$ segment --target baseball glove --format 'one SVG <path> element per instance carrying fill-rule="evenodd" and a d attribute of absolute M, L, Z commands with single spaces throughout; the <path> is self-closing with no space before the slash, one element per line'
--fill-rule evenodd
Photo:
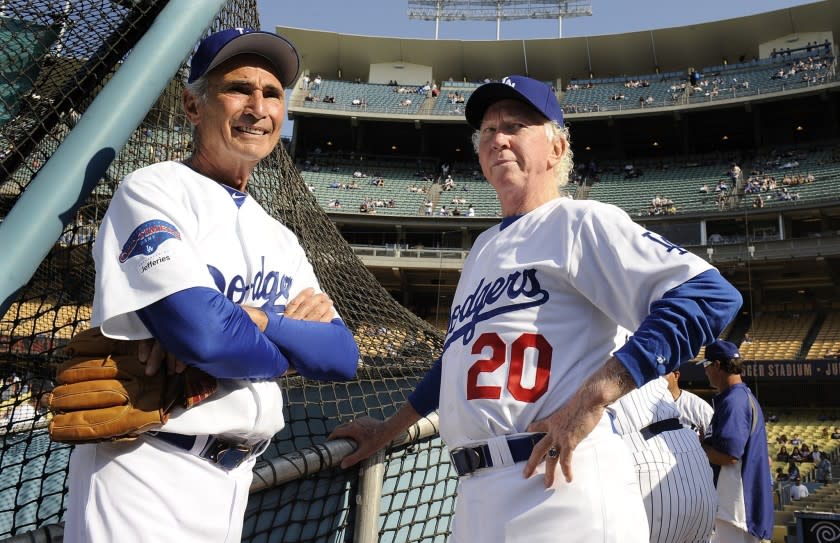
<path fill-rule="evenodd" d="M 98 328 L 91 328 L 74 336 L 64 350 L 71 357 L 57 367 L 56 385 L 49 397 L 48 406 L 53 415 L 49 428 L 51 440 L 68 443 L 85 443 L 136 439 L 139 434 L 161 426 L 168 420 L 171 409 L 177 405 L 191 407 L 211 394 L 216 388 L 215 378 L 195 368 L 189 367 L 182 373 L 168 375 L 165 366 L 153 376 L 145 376 L 145 365 L 137 357 L 139 341 L 122 341 L 105 337 Z"/>

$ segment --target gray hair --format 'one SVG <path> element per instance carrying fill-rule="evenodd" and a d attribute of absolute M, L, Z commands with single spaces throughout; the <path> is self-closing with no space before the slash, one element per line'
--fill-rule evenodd
<path fill-rule="evenodd" d="M 562 139 L 566 142 L 565 151 L 560 160 L 554 167 L 554 174 L 559 187 L 565 187 L 569 181 L 570 174 L 574 166 L 573 159 L 573 152 L 571 148 L 570 135 L 568 127 L 559 125 L 558 121 L 552 120 L 546 122 L 544 126 L 546 131 L 546 135 L 549 141 L 553 142 L 557 139 Z M 476 130 L 472 135 L 472 142 L 474 150 L 477 155 L 479 151 L 480 135 L 480 131 Z"/>
<path fill-rule="evenodd" d="M 205 74 L 200 77 L 191 83 L 185 83 L 185 89 L 202 104 L 206 104 L 209 94 L 209 82 Z M 193 138 L 192 139 L 192 148 L 194 152 L 199 146 L 199 136 L 194 125 L 190 124 L 190 127 Z"/>
<path fill-rule="evenodd" d="M 187 91 L 198 99 L 202 104 L 206 103 L 209 93 L 209 82 L 205 74 L 200 77 L 191 83 L 186 83 L 185 87 Z"/>

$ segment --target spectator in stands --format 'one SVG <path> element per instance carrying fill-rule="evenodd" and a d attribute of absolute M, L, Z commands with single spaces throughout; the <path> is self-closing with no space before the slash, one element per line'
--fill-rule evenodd
<path fill-rule="evenodd" d="M 822 457 L 822 453 L 819 449 L 819 445 L 818 444 L 814 444 L 812 448 L 811 455 L 811 460 L 814 464 L 818 464 L 820 461 Z"/>
<path fill-rule="evenodd" d="M 798 434 L 794 434 L 792 439 L 790 440 L 790 444 L 793 446 L 798 446 L 802 444 L 802 441 Z"/>
<path fill-rule="evenodd" d="M 794 446 L 790 454 L 790 459 L 795 462 L 803 462 L 805 459 L 805 455 L 801 451 L 800 447 Z"/>
<path fill-rule="evenodd" d="M 803 462 L 808 462 L 812 461 L 811 450 L 807 443 L 803 443 L 800 448 L 800 453 Z"/>
<path fill-rule="evenodd" d="M 475 210 L 473 206 L 474 205 L 469 205 L 467 212 L 467 216 L 470 217 L 474 217 L 475 215 Z"/>
<path fill-rule="evenodd" d="M 786 434 L 781 434 L 776 440 L 777 443 L 782 444 L 786 444 L 788 441 Z"/>
<path fill-rule="evenodd" d="M 724 239 L 721 234 L 717 233 L 712 233 L 708 238 L 708 242 L 711 244 L 723 243 Z"/>
<path fill-rule="evenodd" d="M 790 454 L 789 454 L 785 445 L 782 445 L 779 450 L 776 456 L 776 460 L 782 462 L 788 462 L 790 459 Z"/>
<path fill-rule="evenodd" d="M 831 435 L 831 439 L 840 439 L 840 428 L 836 427 L 835 427 L 834 431 Z"/>
<path fill-rule="evenodd" d="M 805 485 L 801 483 L 801 479 L 799 477 L 795 477 L 793 485 L 792 484 L 790 488 L 790 496 L 792 501 L 798 501 L 809 496 L 809 490 Z"/>
<path fill-rule="evenodd" d="M 800 477 L 800 471 L 794 460 L 790 460 L 788 463 L 788 475 L 789 479 L 795 479 Z"/>
<path fill-rule="evenodd" d="M 817 481 L 824 484 L 828 484 L 832 482 L 832 468 L 831 463 L 827 456 L 822 456 L 819 462 L 816 466 L 815 475 Z"/>
<path fill-rule="evenodd" d="M 783 468 L 779 466 L 776 470 L 775 482 L 778 483 L 789 480 L 788 475 L 789 474 L 785 473 Z"/>
<path fill-rule="evenodd" d="M 425 211 L 425 215 L 432 215 L 433 206 L 432 202 L 427 200 L 424 204 Z"/>
<path fill-rule="evenodd" d="M 315 78 L 312 83 L 312 89 L 317 92 L 319 89 L 322 83 L 322 79 L 319 73 Z"/>

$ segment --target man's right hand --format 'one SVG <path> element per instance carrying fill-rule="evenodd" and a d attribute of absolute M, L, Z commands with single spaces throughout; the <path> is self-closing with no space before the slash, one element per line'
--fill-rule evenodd
<path fill-rule="evenodd" d="M 283 316 L 293 319 L 327 323 L 331 322 L 334 316 L 333 302 L 326 293 L 315 293 L 314 289 L 310 287 L 305 289 L 287 303 Z M 258 327 L 260 331 L 264 332 L 268 322 L 267 316 L 263 310 L 259 308 L 243 305 L 239 306 L 247 313 L 249 317 Z"/>
<path fill-rule="evenodd" d="M 316 294 L 313 288 L 309 287 L 302 291 L 286 304 L 284 316 L 288 318 L 328 323 L 331 322 L 334 316 L 334 304 L 327 294 L 322 292 Z"/>
<path fill-rule="evenodd" d="M 342 424 L 334 429 L 326 439 L 330 440 L 348 438 L 354 440 L 358 446 L 356 450 L 341 461 L 341 468 L 346 469 L 371 456 L 379 450 L 388 445 L 393 440 L 384 421 L 365 416 L 350 422 Z"/>
<path fill-rule="evenodd" d="M 368 416 L 364 416 L 350 422 L 339 425 L 330 434 L 327 439 L 330 440 L 342 438 L 348 438 L 353 440 L 357 443 L 358 447 L 354 452 L 343 459 L 341 463 L 341 468 L 348 468 L 369 457 L 379 450 L 389 445 L 403 432 L 418 421 L 421 417 L 408 401 L 395 414 L 383 421 Z"/>

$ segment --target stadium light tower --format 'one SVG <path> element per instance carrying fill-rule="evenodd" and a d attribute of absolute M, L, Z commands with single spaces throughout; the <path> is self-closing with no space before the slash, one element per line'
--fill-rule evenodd
<path fill-rule="evenodd" d="M 525 19 L 558 19 L 558 37 L 562 37 L 562 21 L 564 17 L 592 16 L 591 0 L 408 0 L 408 19 L 435 20 L 435 39 L 439 39 L 439 21 L 496 20 L 496 39 L 500 40 L 500 20 Z"/>

